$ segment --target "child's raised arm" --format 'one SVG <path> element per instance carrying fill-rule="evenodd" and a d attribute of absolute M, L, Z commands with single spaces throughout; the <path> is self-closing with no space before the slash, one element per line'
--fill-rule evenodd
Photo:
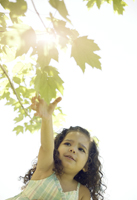
<path fill-rule="evenodd" d="M 61 101 L 61 97 L 58 97 L 52 104 L 51 102 L 48 106 L 47 103 L 44 101 L 45 100 L 40 98 L 40 94 L 38 97 L 33 97 L 32 100 L 31 108 L 37 112 L 34 115 L 42 118 L 41 133 L 41 146 L 39 151 L 37 167 L 37 170 L 42 171 L 48 171 L 48 170 L 53 163 L 53 159 L 54 143 L 53 127 L 52 120 L 52 115 L 57 104 Z"/>

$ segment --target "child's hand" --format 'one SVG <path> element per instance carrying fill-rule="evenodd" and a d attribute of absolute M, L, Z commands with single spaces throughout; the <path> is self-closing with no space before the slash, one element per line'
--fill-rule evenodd
<path fill-rule="evenodd" d="M 33 115 L 40 117 L 44 119 L 48 119 L 52 116 L 52 112 L 53 113 L 56 106 L 62 99 L 63 98 L 59 97 L 52 103 L 51 102 L 48 106 L 47 104 L 44 100 L 43 98 L 42 100 L 39 94 L 38 97 L 36 96 L 31 99 L 32 105 L 31 103 L 31 107 L 30 105 L 31 109 L 35 110 L 37 112 Z"/>

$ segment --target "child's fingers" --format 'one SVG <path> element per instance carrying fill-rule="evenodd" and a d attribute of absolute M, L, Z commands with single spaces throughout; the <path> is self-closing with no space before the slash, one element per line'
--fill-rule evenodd
<path fill-rule="evenodd" d="M 31 103 L 30 108 L 33 110 L 35 110 L 33 105 Z"/>
<path fill-rule="evenodd" d="M 34 103 L 37 97 L 35 95 L 33 98 L 32 96 L 31 102 Z"/>
<path fill-rule="evenodd" d="M 43 100 L 40 95 L 39 93 L 38 98 L 38 100 L 41 101 Z"/>
<path fill-rule="evenodd" d="M 32 108 L 30 109 L 37 110 L 38 104 L 37 103 L 33 103 L 29 106 Z"/>
<path fill-rule="evenodd" d="M 39 116 L 39 114 L 37 112 L 33 115 L 35 116 Z"/>
<path fill-rule="evenodd" d="M 62 99 L 63 98 L 60 97 L 56 98 L 54 102 L 51 104 L 55 105 L 61 101 Z"/>

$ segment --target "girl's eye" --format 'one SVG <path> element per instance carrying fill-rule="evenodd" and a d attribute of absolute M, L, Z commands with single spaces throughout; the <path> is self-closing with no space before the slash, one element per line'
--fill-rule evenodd
<path fill-rule="evenodd" d="M 79 150 L 85 153 L 84 149 L 83 148 L 79 148 Z"/>
<path fill-rule="evenodd" d="M 71 144 L 67 142 L 65 143 L 63 144 L 69 146 L 71 145 Z"/>

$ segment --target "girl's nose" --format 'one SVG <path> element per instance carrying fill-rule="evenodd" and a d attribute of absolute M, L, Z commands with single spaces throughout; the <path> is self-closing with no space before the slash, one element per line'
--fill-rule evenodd
<path fill-rule="evenodd" d="M 69 151 L 75 154 L 76 152 L 74 148 L 70 148 Z"/>

